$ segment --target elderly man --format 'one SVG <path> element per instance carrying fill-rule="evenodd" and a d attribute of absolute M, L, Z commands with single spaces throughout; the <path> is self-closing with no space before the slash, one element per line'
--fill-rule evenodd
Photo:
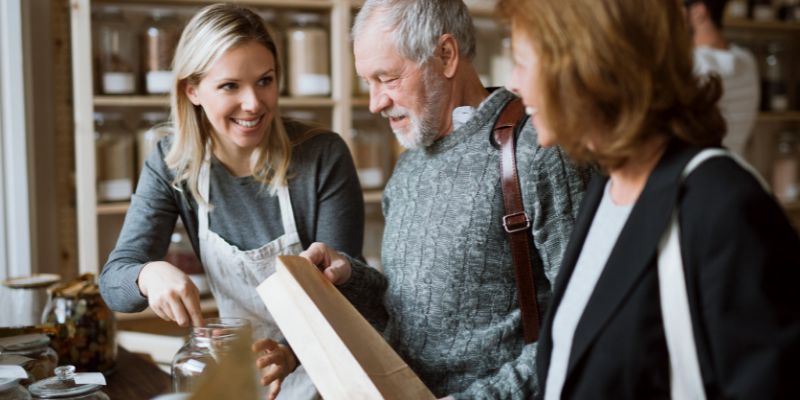
<path fill-rule="evenodd" d="M 503 226 L 504 205 L 501 187 L 499 151 L 490 138 L 496 121 L 515 96 L 505 89 L 486 90 L 471 63 L 475 55 L 475 34 L 470 12 L 461 0 L 367 0 L 356 18 L 353 33 L 356 71 L 370 86 L 370 110 L 388 118 L 399 142 L 408 149 L 401 157 L 383 195 L 383 210 L 386 220 L 382 254 L 385 276 L 356 259 L 335 252 L 323 244 L 314 244 L 302 255 L 325 269 L 325 274 L 385 338 L 437 397 L 449 396 L 455 399 L 527 399 L 537 391 L 535 358 L 536 344 L 526 345 L 509 238 Z M 544 313 L 590 172 L 588 168 L 574 168 L 559 148 L 540 148 L 534 128 L 527 119 L 521 122 L 516 154 L 524 206 L 532 221 L 532 259 L 540 313 Z M 284 370 L 294 369 L 294 357 L 283 355 L 288 349 L 260 359 L 260 367 L 287 357 Z M 283 345 L 261 341 L 254 349 L 284 349 Z M 277 372 L 261 382 L 265 383 L 282 375 Z"/>

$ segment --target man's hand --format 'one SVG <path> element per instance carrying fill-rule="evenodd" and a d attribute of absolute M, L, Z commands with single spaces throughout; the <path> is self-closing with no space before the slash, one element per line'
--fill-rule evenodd
<path fill-rule="evenodd" d="M 282 381 L 295 369 L 297 362 L 292 353 L 287 347 L 271 339 L 266 338 L 257 341 L 251 346 L 254 353 L 264 352 L 266 354 L 256 360 L 256 365 L 262 372 L 262 377 L 260 383 L 263 387 L 269 385 L 270 389 L 268 395 L 270 400 L 274 400 L 278 395 L 280 391 Z"/>
<path fill-rule="evenodd" d="M 196 286 L 186 274 L 174 266 L 164 261 L 148 263 L 140 272 L 137 282 L 141 293 L 148 298 L 149 305 L 158 316 L 165 320 L 177 322 L 180 326 L 185 327 L 190 323 L 194 326 L 199 327 L 205 326 L 200 307 L 199 292 Z"/>
<path fill-rule="evenodd" d="M 350 263 L 347 258 L 338 253 L 323 243 L 313 243 L 308 249 L 299 255 L 307 259 L 313 264 L 319 268 L 332 284 L 339 286 L 345 283 L 349 280 L 352 271 Z"/>

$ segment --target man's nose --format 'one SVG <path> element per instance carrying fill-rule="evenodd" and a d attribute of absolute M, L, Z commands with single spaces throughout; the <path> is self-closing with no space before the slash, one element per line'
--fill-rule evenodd
<path fill-rule="evenodd" d="M 379 88 L 377 84 L 373 84 L 375 85 L 370 85 L 370 98 L 369 109 L 371 113 L 375 114 L 379 113 L 391 105 L 391 99 L 384 91 Z"/>

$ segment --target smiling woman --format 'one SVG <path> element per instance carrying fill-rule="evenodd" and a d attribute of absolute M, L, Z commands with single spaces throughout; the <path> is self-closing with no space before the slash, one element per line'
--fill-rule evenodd
<path fill-rule="evenodd" d="M 222 317 L 247 318 L 252 324 L 255 338 L 282 339 L 281 333 L 254 288 L 273 273 L 277 255 L 297 255 L 314 242 L 326 242 L 346 253 L 359 256 L 363 242 L 364 210 L 362 193 L 350 153 L 339 135 L 280 118 L 277 83 L 283 70 L 276 58 L 276 47 L 264 21 L 252 10 L 241 5 L 221 4 L 206 7 L 191 20 L 180 41 L 174 61 L 174 80 L 171 93 L 171 122 L 159 128 L 172 133 L 158 144 L 146 161 L 119 240 L 100 276 L 101 294 L 112 309 L 123 312 L 140 312 L 149 306 L 159 317 L 183 325 L 203 326 L 197 289 L 185 273 L 163 260 L 177 219 L 182 220 L 195 250 L 201 260 Z M 282 378 L 280 399 L 312 400 L 319 396 L 301 365 L 292 373 L 294 366 L 272 367 L 263 368 L 265 383 Z M 275 344 L 266 351 L 271 358 L 287 354 L 287 347 Z"/>

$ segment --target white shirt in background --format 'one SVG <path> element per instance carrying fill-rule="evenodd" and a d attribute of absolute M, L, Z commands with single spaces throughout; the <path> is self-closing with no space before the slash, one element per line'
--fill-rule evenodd
<path fill-rule="evenodd" d="M 728 51 L 709 47 L 699 47 L 695 49 L 695 73 L 701 76 L 708 75 L 711 71 L 719 74 L 722 79 L 723 89 L 723 94 L 719 102 L 719 107 L 727 123 L 728 132 L 723 141 L 725 146 L 742 156 L 755 124 L 760 100 L 760 86 L 756 60 L 748 50 L 731 44 Z"/>

